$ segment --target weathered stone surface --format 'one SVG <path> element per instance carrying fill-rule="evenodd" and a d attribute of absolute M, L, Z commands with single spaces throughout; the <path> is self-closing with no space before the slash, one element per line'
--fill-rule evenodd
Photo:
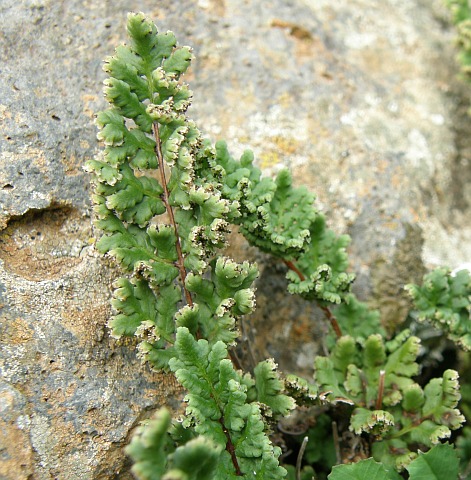
<path fill-rule="evenodd" d="M 27 214 L 18 220 L 11 220 L 0 241 L 2 320 L 1 333 L 2 345 L 0 398 L 2 406 L 2 461 L 0 468 L 2 478 L 78 478 L 110 478 L 122 468 L 124 457 L 118 449 L 125 441 L 131 428 L 153 408 L 166 403 L 178 408 L 179 392 L 172 377 L 152 373 L 137 362 L 131 347 L 114 343 L 108 336 L 105 323 L 110 313 L 109 291 L 113 270 L 102 263 L 90 245 L 91 232 L 89 219 L 76 209 L 64 208 Z"/>
<path fill-rule="evenodd" d="M 271 2 L 220 0 L 143 2 L 138 6 L 155 20 L 162 30 L 173 29 L 182 44 L 192 44 L 196 58 L 187 77 L 195 94 L 190 114 L 213 140 L 225 138 L 235 155 L 251 147 L 266 174 L 274 174 L 282 165 L 291 167 L 296 183 L 307 183 L 338 232 L 352 235 L 352 268 L 358 273 L 357 292 L 365 298 L 372 295 L 387 324 L 401 322 L 408 307 L 400 292 L 403 284 L 419 278 L 424 267 L 444 263 L 454 267 L 471 260 L 471 179 L 469 121 L 465 114 L 471 90 L 456 80 L 452 29 L 440 0 L 370 2 L 365 0 Z M 20 2 L 2 1 L 0 109 L 0 230 L 1 375 L 0 392 L 0 477 L 7 479 L 94 479 L 129 478 L 127 462 L 121 450 L 137 422 L 162 403 L 178 408 L 181 395 L 172 378 L 153 373 L 138 364 L 132 347 L 111 341 L 105 325 L 110 313 L 109 293 L 114 271 L 94 253 L 89 213 L 88 180 L 80 166 L 98 150 L 92 114 L 105 106 L 101 96 L 102 61 L 125 36 L 126 13 L 137 6 L 128 1 L 101 2 L 42 0 Z M 258 312 L 245 323 L 256 356 L 275 355 L 284 368 L 309 373 L 325 323 L 314 307 L 285 296 L 284 267 L 266 259 L 237 238 L 236 256 L 258 259 L 262 272 L 258 286 Z"/>

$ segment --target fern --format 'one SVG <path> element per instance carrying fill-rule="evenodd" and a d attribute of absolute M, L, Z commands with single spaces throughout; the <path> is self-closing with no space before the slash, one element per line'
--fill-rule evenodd
<path fill-rule="evenodd" d="M 176 448 L 169 432 L 171 428 L 171 415 L 165 408 L 158 411 L 152 419 L 138 428 L 129 446 L 126 447 L 126 453 L 135 460 L 132 471 L 138 479 L 145 480 L 205 480 L 212 477 L 216 474 L 218 462 L 222 452 L 210 441 L 203 437 L 194 438 Z"/>
<path fill-rule="evenodd" d="M 416 309 L 413 313 L 414 317 L 420 322 L 430 321 L 433 326 L 445 332 L 447 336 L 466 351 L 471 351 L 471 275 L 466 269 L 453 274 L 445 268 L 439 268 L 424 276 L 423 285 L 419 286 L 412 284 L 405 286 L 412 298 Z"/>
<path fill-rule="evenodd" d="M 177 332 L 176 355 L 170 362 L 170 366 L 179 381 L 189 392 L 185 399 L 187 403 L 187 426 L 193 425 L 196 432 L 211 440 L 217 445 L 227 445 L 226 450 L 220 458 L 215 478 L 233 478 L 233 464 L 238 464 L 237 476 L 244 472 L 247 478 L 282 478 L 286 472 L 278 464 L 277 459 L 281 452 L 278 448 L 274 448 L 264 432 L 265 428 L 259 405 L 253 402 L 248 403 L 245 385 L 227 357 L 227 348 L 222 341 L 218 341 L 211 347 L 206 340 L 196 340 L 186 328 L 180 327 Z"/>
<path fill-rule="evenodd" d="M 361 480 L 365 479 L 376 480 L 400 480 L 401 476 L 397 474 L 394 470 L 388 468 L 376 462 L 372 459 L 367 459 L 351 465 L 340 466 L 334 467 L 332 472 L 328 477 L 329 480 Z"/>
<path fill-rule="evenodd" d="M 98 115 L 99 137 L 106 145 L 102 158 L 88 163 L 86 168 L 95 174 L 94 200 L 98 226 L 105 233 L 96 245 L 99 251 L 115 258 L 131 277 L 116 280 L 113 304 L 116 314 L 109 323 L 114 336 L 135 336 L 140 340 L 139 351 L 154 367 L 173 370 L 182 385 L 188 389 L 186 426 L 202 438 L 191 449 L 212 445 L 220 453 L 214 475 L 226 478 L 256 472 L 257 478 L 282 478 L 286 472 L 278 464 L 279 449 L 275 448 L 267 437 L 259 403 L 247 401 L 246 387 L 232 365 L 227 349 L 238 335 L 236 322 L 239 317 L 252 311 L 255 303 L 252 285 L 258 274 L 256 266 L 246 262 L 239 264 L 226 257 L 215 257 L 216 251 L 224 245 L 231 214 L 239 214 L 237 200 L 221 193 L 210 180 L 195 182 L 196 174 L 204 165 L 215 178 L 219 171 L 212 160 L 217 152 L 204 143 L 196 127 L 185 115 L 192 92 L 178 78 L 187 69 L 191 56 L 189 48 L 177 46 L 173 34 L 159 34 L 154 25 L 141 14 L 130 14 L 128 22 L 131 45 L 119 47 L 114 57 L 108 58 L 105 69 L 111 77 L 105 83 L 105 93 L 111 108 Z M 263 401 L 276 413 L 285 413 L 296 406 L 291 398 L 280 396 L 276 374 L 257 374 L 256 384 Z M 176 449 L 171 462 L 157 466 L 157 478 L 178 478 L 179 463 L 189 452 Z M 138 460 L 139 443 L 131 453 Z M 150 435 L 158 444 L 164 437 Z"/>
<path fill-rule="evenodd" d="M 423 448 L 429 448 L 450 436 L 452 431 L 460 428 L 465 420 L 462 414 L 456 408 L 460 398 L 457 372 L 450 370 L 445 371 L 442 378 L 434 378 L 423 388 L 413 380 L 419 369 L 416 359 L 419 353 L 420 341 L 405 331 L 396 338 L 385 343 L 380 335 L 371 335 L 361 346 L 352 337 L 344 336 L 336 344 L 329 357 L 317 357 L 315 363 L 316 370 L 315 380 L 319 387 L 319 395 L 326 403 L 335 405 L 342 404 L 352 405 L 353 410 L 351 414 L 349 429 L 357 435 L 367 434 L 373 436 L 374 440 L 371 450 L 372 457 L 384 464 L 401 470 L 416 457 L 415 451 L 418 444 Z"/>
<path fill-rule="evenodd" d="M 113 337 L 137 337 L 139 355 L 154 368 L 172 372 L 186 390 L 184 418 L 174 423 L 165 409 L 140 427 L 126 450 L 134 462 L 133 471 L 139 480 L 193 480 L 243 477 L 249 479 L 311 478 L 314 465 L 327 469 L 336 461 L 339 438 L 333 439 L 331 419 L 338 419 L 341 437 L 349 435 L 358 443 L 364 442 L 372 459 L 334 467 L 329 478 L 399 478 L 397 471 L 409 470 L 411 478 L 419 478 L 420 472 L 437 472 L 436 457 L 442 452 L 451 470 L 455 463 L 453 447 L 439 443 L 465 422 L 457 407 L 460 397 L 457 372 L 449 369 L 423 386 L 417 381 L 420 341 L 405 329 L 388 341 L 377 311 L 371 310 L 349 291 L 355 276 L 348 271 L 348 236 L 335 234 L 314 204 L 314 195 L 304 187 L 294 187 L 290 173 L 283 169 L 275 179 L 262 176 L 249 150 L 236 161 L 223 141 L 213 147 L 186 115 L 193 94 L 182 78 L 192 60 L 191 48 L 178 46 L 172 32 L 159 33 L 155 25 L 140 12 L 128 16 L 129 44 L 118 47 L 114 55 L 106 60 L 105 95 L 110 107 L 97 115 L 98 137 L 104 144 L 103 152 L 85 165 L 94 182 L 93 202 L 97 227 L 103 232 L 95 247 L 103 254 L 113 258 L 123 269 L 123 277 L 115 281 L 112 305 L 115 313 L 109 322 Z M 232 347 L 237 344 L 239 320 L 254 311 L 257 266 L 246 261 L 239 263 L 223 254 L 231 226 L 235 224 L 252 245 L 282 261 L 287 266 L 288 291 L 316 303 L 323 310 L 335 333 L 326 337 L 326 355 L 316 357 L 314 381 L 280 373 L 274 360 L 264 360 L 247 373 Z M 418 308 L 414 315 L 419 321 L 428 320 L 445 330 L 450 339 L 469 349 L 469 276 L 462 272 L 453 277 L 443 269 L 427 276 L 422 287 L 408 286 Z M 301 468 L 302 447 L 296 467 L 279 465 L 284 443 L 277 422 L 293 413 L 310 412 L 315 417 L 307 431 L 306 466 Z M 467 451 L 467 442 L 461 441 L 460 452 Z"/>
<path fill-rule="evenodd" d="M 324 217 L 320 214 L 311 225 L 310 231 L 312 240 L 307 250 L 298 260 L 297 265 L 302 275 L 294 271 L 288 272 L 287 278 L 291 281 L 288 287 L 289 293 L 298 294 L 307 299 L 336 304 L 342 303 L 350 292 L 350 288 L 355 278 L 354 274 L 347 273 L 348 261 L 346 250 L 350 240 L 346 235 L 338 236 L 331 230 L 326 227 Z"/>
<path fill-rule="evenodd" d="M 458 460 L 454 451 L 450 445 L 445 444 L 433 447 L 429 452 L 421 455 L 409 464 L 407 468 L 410 480 L 422 480 L 420 479 L 435 480 L 448 479 L 452 480 L 458 478 Z M 334 467 L 332 474 L 327 478 L 330 480 L 362 480 L 366 478 L 373 480 L 380 480 L 384 479 L 393 480 L 398 480 L 403 478 L 393 470 L 387 468 L 371 459 L 364 460 L 352 465 Z"/>

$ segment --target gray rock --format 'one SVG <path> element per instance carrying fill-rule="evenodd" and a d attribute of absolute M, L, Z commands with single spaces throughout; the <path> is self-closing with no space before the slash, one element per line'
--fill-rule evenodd
<path fill-rule="evenodd" d="M 456 267 L 470 260 L 471 153 L 466 110 L 471 89 L 458 81 L 452 30 L 441 1 L 342 1 L 244 2 L 212 0 L 155 3 L 145 0 L 138 6 L 155 20 L 161 30 L 173 29 L 182 44 L 194 46 L 195 60 L 187 78 L 195 94 L 190 114 L 213 141 L 224 137 L 235 155 L 250 147 L 266 174 L 275 174 L 283 165 L 292 168 L 296 184 L 306 183 L 338 232 L 352 235 L 352 269 L 358 273 L 357 293 L 381 309 L 386 325 L 401 323 L 408 307 L 401 295 L 402 284 L 419 279 L 425 268 L 443 263 Z M 110 285 L 117 272 L 93 251 L 88 179 L 80 167 L 98 151 L 93 113 L 105 107 L 101 92 L 102 61 L 125 37 L 126 13 L 135 5 L 122 0 L 113 3 L 43 0 L 19 2 L 3 1 L 1 6 L 0 159 L 0 256 L 1 351 L 0 366 L 0 477 L 7 479 L 129 479 L 129 465 L 122 451 L 135 425 L 162 404 L 179 409 L 182 395 L 173 378 L 152 372 L 137 361 L 132 344 L 115 343 L 108 335 Z M 309 374 L 325 323 L 315 307 L 285 295 L 284 268 L 251 249 L 234 233 L 233 255 L 258 259 L 262 272 L 258 287 L 258 311 L 245 325 L 255 356 L 274 355 L 283 368 Z"/>

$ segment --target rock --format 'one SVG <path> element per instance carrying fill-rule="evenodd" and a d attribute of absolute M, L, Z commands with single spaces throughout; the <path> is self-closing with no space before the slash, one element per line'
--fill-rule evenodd
<path fill-rule="evenodd" d="M 226 0 L 157 3 L 145 0 L 139 5 L 163 30 L 172 29 L 181 43 L 193 46 L 196 60 L 186 78 L 194 92 L 194 103 L 189 113 L 212 140 L 224 138 L 235 155 L 250 147 L 266 174 L 274 174 L 283 166 L 291 167 L 296 184 L 307 183 L 338 233 L 350 233 L 352 267 L 358 274 L 357 293 L 381 309 L 387 325 L 402 321 L 408 307 L 404 299 L 399 299 L 402 284 L 419 279 L 425 267 L 445 263 L 455 268 L 471 258 L 469 243 L 471 191 L 470 143 L 466 113 L 470 89 L 458 81 L 453 36 L 446 11 L 440 1 L 368 2 L 364 0 L 300 2 L 238 2 Z M 132 344 L 117 343 L 108 335 L 110 285 L 117 272 L 94 252 L 90 213 L 89 180 L 80 167 L 99 150 L 92 114 L 105 107 L 101 92 L 102 60 L 124 41 L 128 2 L 113 1 L 113 9 L 100 2 L 38 0 L 34 2 L 3 2 L 2 9 L 0 108 L 2 131 L 0 158 L 0 289 L 1 317 L 0 400 L 1 452 L 0 477 L 7 479 L 130 479 L 129 463 L 122 451 L 135 425 L 162 404 L 178 410 L 182 393 L 172 377 L 154 373 L 137 361 Z M 284 267 L 255 252 L 235 235 L 234 256 L 256 258 L 263 272 L 258 283 L 258 311 L 244 325 L 256 356 L 274 355 L 283 368 L 309 374 L 325 327 L 323 318 L 313 306 L 285 295 Z"/>

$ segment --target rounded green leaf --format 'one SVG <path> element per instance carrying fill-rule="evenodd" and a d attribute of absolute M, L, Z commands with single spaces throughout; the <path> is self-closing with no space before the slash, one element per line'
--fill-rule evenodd
<path fill-rule="evenodd" d="M 335 466 L 329 475 L 327 480 L 400 480 L 401 478 L 398 473 L 391 469 L 387 468 L 380 463 L 375 462 L 372 458 L 353 464 Z"/>
<path fill-rule="evenodd" d="M 410 475 L 409 480 L 454 480 L 458 479 L 459 460 L 456 452 L 452 446 L 448 444 L 441 444 L 435 446 L 428 452 L 424 454 L 420 454 L 415 460 L 411 462 L 407 469 Z"/>

